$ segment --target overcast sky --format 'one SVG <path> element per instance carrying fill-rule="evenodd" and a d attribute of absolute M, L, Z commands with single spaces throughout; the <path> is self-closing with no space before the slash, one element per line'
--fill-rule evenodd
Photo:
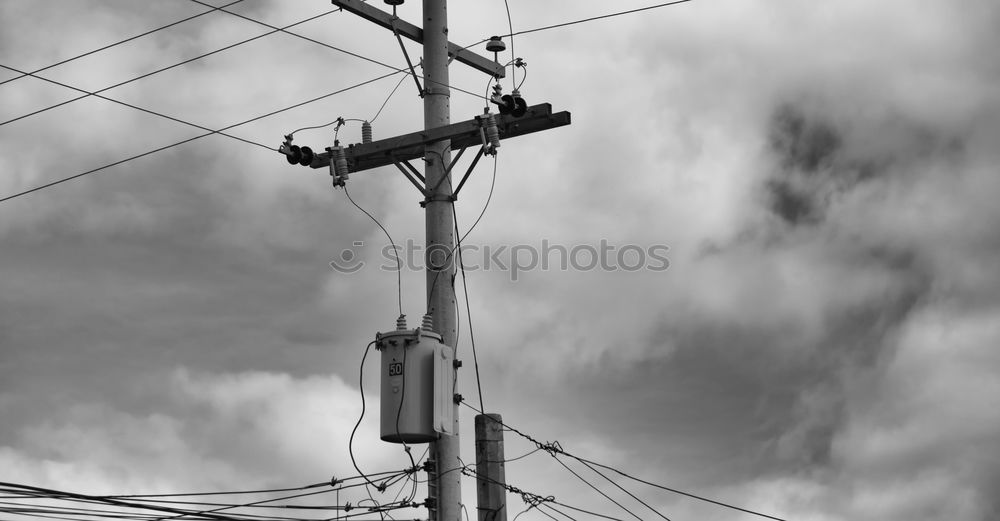
<path fill-rule="evenodd" d="M 664 248 L 668 269 L 511 271 L 498 266 L 467 273 L 485 406 L 528 434 L 657 483 L 798 521 L 993 520 L 1000 518 L 1000 203 L 1000 60 L 1000 5 L 990 0 L 696 1 L 517 37 L 507 45 L 529 64 L 521 91 L 530 104 L 545 102 L 572 113 L 572 125 L 502 142 L 491 203 L 466 243 L 480 251 L 521 246 Z M 289 165 L 274 151 L 216 134 L 0 204 L 0 480 L 100 494 L 295 486 L 355 473 L 347 454 L 348 437 L 361 408 L 357 371 L 367 342 L 396 324 L 396 275 L 380 268 L 385 236 L 330 183 L 327 172 Z M 104 95 L 215 130 L 384 75 L 389 69 L 288 35 L 274 34 L 108 91 Z M 0 198 L 204 133 L 198 129 L 92 97 L 0 126 Z M 194 2 L 6 0 L 0 3 L 0 64 L 27 72 L 207 10 Z M 216 12 L 39 74 L 81 89 L 97 90 L 269 31 L 228 13 Z M 373 125 L 376 139 L 420 130 L 422 103 L 411 80 L 395 76 L 230 130 L 233 135 L 275 148 L 288 131 L 344 118 L 372 119 L 399 79 L 402 83 Z M 416 190 L 392 167 L 351 175 L 350 195 L 385 224 L 397 242 L 423 242 L 423 213 Z M 541 452 L 507 465 L 508 483 L 616 517 L 628 517 Z M 294 27 L 303 35 L 394 65 L 406 64 L 391 33 L 342 11 Z M 648 2 L 509 2 L 515 32 L 652 3 Z M 463 46 L 509 30 L 503 1 L 450 2 L 450 40 Z M 81 95 L 38 79 L 22 78 L 0 85 L 1 122 Z M 746 520 L 754 517 L 630 483 L 630 489 L 673 520 Z M 326 1 L 246 0 L 230 10 L 281 27 L 332 9 Z M 361 466 L 373 471 L 408 467 L 400 447 L 378 441 L 378 414 L 369 414 L 354 444 Z M 469 228 L 490 194 L 493 159 L 481 161 L 457 202 L 459 227 Z M 409 269 L 402 274 L 403 308 L 413 326 L 424 311 L 424 275 Z M 462 314 L 460 392 L 477 404 L 468 321 Z M 450 66 L 453 85 L 485 94 L 489 78 L 457 62 Z M 455 91 L 451 99 L 453 122 L 482 113 L 483 98 Z M 299 132 L 295 142 L 321 149 L 334 139 L 331 128 Z M 462 408 L 463 460 L 474 461 L 471 411 Z M 330 268 L 347 250 L 366 265 L 351 275 Z M 364 391 L 372 404 L 378 393 L 377 363 L 366 365 Z M 532 445 L 507 432 L 507 456 L 526 454 Z M 399 8 L 400 16 L 419 25 L 420 1 Z M 360 142 L 360 127 L 353 122 L 339 131 L 342 141 Z M 475 482 L 466 480 L 463 493 L 474 515 Z M 510 517 L 525 507 L 510 494 Z M 0 82 L 20 76 L 0 69 Z M 520 519 L 548 519 L 533 511 Z"/>

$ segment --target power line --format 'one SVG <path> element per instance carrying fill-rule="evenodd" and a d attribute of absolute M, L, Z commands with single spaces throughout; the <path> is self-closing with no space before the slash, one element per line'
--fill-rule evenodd
<path fill-rule="evenodd" d="M 455 232 L 458 239 L 455 247 L 449 256 L 456 251 L 458 252 L 457 258 L 462 276 L 463 291 L 466 305 L 466 312 L 469 324 L 470 339 L 473 355 L 478 395 L 481 409 L 485 410 L 476 346 L 474 336 L 474 332 L 471 314 L 471 306 L 469 299 L 466 274 L 462 257 L 462 242 L 480 221 L 485 212 L 488 207 L 492 197 L 495 185 L 497 166 L 497 157 L 494 155 L 494 165 L 490 191 L 486 202 L 480 214 L 474 223 L 464 235 L 459 233 L 457 213 L 454 206 L 452 206 L 453 218 L 453 223 L 455 227 Z M 440 272 L 435 275 L 435 279 L 439 276 Z M 449 186 L 451 181 L 449 176 Z"/>
<path fill-rule="evenodd" d="M 505 7 L 510 33 L 512 35 L 510 39 L 511 60 L 516 60 L 516 56 L 514 48 L 514 40 L 513 36 L 514 32 L 512 24 L 512 20 L 510 12 L 510 8 L 508 0 L 504 0 Z M 517 90 L 518 88 L 515 77 L 516 77 L 515 73 L 516 67 L 511 67 L 511 79 L 513 88 Z"/>
<path fill-rule="evenodd" d="M 396 73 L 389 73 L 324 95 L 323 95 L 231 125 L 160 147 L 77 174 L 35 187 L 0 199 L 0 203 L 13 199 L 100 171 L 165 150 L 178 146 L 215 134 L 262 119 L 351 90 L 391 76 Z"/>
<path fill-rule="evenodd" d="M 580 462 L 585 466 L 602 477 L 620 490 L 628 495 L 641 504 L 666 521 L 670 521 L 671 520 L 650 505 L 626 489 L 586 462 Z M 554 453 L 553 456 L 558 460 L 557 456 Z"/>
<path fill-rule="evenodd" d="M 410 69 L 396 67 L 386 63 L 309 37 L 290 31 L 285 30 L 290 26 L 280 28 L 258 20 L 248 16 L 230 11 L 220 7 L 219 10 L 228 14 L 265 27 L 271 28 L 289 35 L 348 55 L 375 64 L 400 72 L 412 73 Z M 478 99 L 483 99 L 480 95 L 457 87 L 440 82 L 434 81 L 413 72 L 418 77 L 427 81 L 467 94 L 474 96 Z M 189 0 L 195 3 L 207 6 L 211 5 L 199 0 Z"/>
<path fill-rule="evenodd" d="M 217 7 L 206 4 L 202 4 L 211 8 L 211 9 L 145 32 L 87 52 L 75 56 L 32 71 L 10 79 L 0 81 L 0 85 L 17 80 L 26 76 L 31 76 L 38 73 L 76 60 L 123 44 L 137 39 L 169 28 L 225 8 L 242 2 L 245 0 L 236 0 L 227 4 Z"/>
<path fill-rule="evenodd" d="M 675 5 L 692 1 L 693 0 L 675 0 L 675 1 L 629 10 L 618 12 L 577 20 L 515 32 L 504 35 L 510 37 L 557 28 L 608 18 L 649 10 L 664 7 Z"/>
<path fill-rule="evenodd" d="M 514 32 L 511 27 L 511 32 L 500 36 L 503 37 L 510 37 L 513 44 L 513 36 L 543 31 L 556 28 L 592 21 L 624 15 L 688 2 L 693 0 L 675 0 L 675 1 L 663 3 L 645 7 L 602 15 L 598 16 L 561 23 L 530 29 Z M 489 41 L 489 37 L 460 48 L 463 50 L 470 48 Z"/>
<path fill-rule="evenodd" d="M 36 111 L 16 117 L 0 123 L 1 126 L 57 108 L 90 96 L 110 90 L 186 64 L 253 41 L 276 33 L 284 29 L 302 24 L 336 12 L 338 11 L 334 9 L 299 21 L 288 25 L 229 45 L 159 69 L 153 71 L 130 79 L 69 100 L 64 101 Z"/>
<path fill-rule="evenodd" d="M 379 116 L 392 97 L 406 78 L 405 74 L 399 81 L 386 98 L 376 113 L 371 119 L 368 123 L 373 123 Z"/>
<path fill-rule="evenodd" d="M 349 200 L 355 207 L 366 215 L 381 229 L 388 239 L 395 255 L 397 266 L 397 287 L 399 315 L 403 316 L 402 303 L 402 293 L 401 278 L 402 268 L 401 261 L 399 256 L 398 247 L 387 230 L 378 219 L 366 210 L 357 204 L 350 195 L 345 183 L 344 188 L 345 194 Z"/>
<path fill-rule="evenodd" d="M 203 130 L 214 132 L 212 129 L 158 112 L 108 97 L 60 82 L 39 76 L 30 72 L 24 72 L 6 65 L 0 64 L 0 68 L 6 69 L 69 89 L 89 95 L 130 108 L 169 120 Z M 215 133 L 250 144 L 265 148 L 269 150 L 273 150 L 273 148 L 257 142 L 219 131 Z"/>
<path fill-rule="evenodd" d="M 658 484 L 632 476 L 616 468 L 574 455 L 564 450 L 558 442 L 544 443 L 502 421 L 497 420 L 506 429 L 519 435 L 551 454 L 562 454 L 581 462 L 603 468 L 617 473 L 629 479 L 663 490 L 738 511 L 777 521 L 787 521 L 787 520 L 730 504 L 673 488 Z M 483 413 L 463 400 L 462 404 L 475 411 Z"/>
<path fill-rule="evenodd" d="M 644 521 L 639 516 L 617 501 L 609 496 L 597 487 L 578 474 L 553 454 L 553 456 L 557 462 L 573 475 L 589 487 L 635 518 L 640 521 Z"/>

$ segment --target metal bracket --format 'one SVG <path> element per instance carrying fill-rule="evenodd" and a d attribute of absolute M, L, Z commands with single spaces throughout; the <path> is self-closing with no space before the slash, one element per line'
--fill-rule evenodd
<path fill-rule="evenodd" d="M 453 198 L 454 196 L 457 200 L 457 196 L 463 186 L 469 177 L 471 173 L 477 164 L 484 154 L 486 147 L 484 146 L 479 149 L 476 156 L 473 160 L 460 182 L 453 192 Z"/>
<path fill-rule="evenodd" d="M 436 193 L 439 186 L 446 180 L 450 178 L 450 174 L 452 169 L 459 160 L 464 153 L 467 147 L 462 147 L 459 151 L 455 158 L 453 158 L 451 162 L 447 167 L 442 177 L 434 187 L 430 189 L 430 193 Z"/>
<path fill-rule="evenodd" d="M 504 77 L 506 73 L 505 69 L 502 65 L 449 41 L 448 46 L 448 55 L 459 62 L 492 76 Z M 391 21 L 392 15 L 375 7 L 370 3 L 366 3 L 362 0 L 331 0 L 332 4 L 385 28 L 391 29 Z M 418 43 L 423 43 L 424 38 L 423 29 L 403 20 L 397 20 L 396 25 L 400 35 Z"/>
<path fill-rule="evenodd" d="M 423 176 L 407 161 L 403 160 L 402 162 L 393 160 L 393 163 L 404 175 L 423 195 L 427 196 L 426 188 L 420 184 L 421 182 L 425 183 L 426 182 Z M 420 182 L 416 181 L 419 177 Z M 405 169 L 403 165 L 407 166 Z"/>
<path fill-rule="evenodd" d="M 400 20 L 395 15 L 395 11 L 390 22 L 391 28 L 399 44 L 412 76 L 418 89 L 418 95 L 422 98 L 424 98 L 426 92 L 423 86 L 421 85 L 416 73 L 414 66 L 410 58 L 397 28 L 396 22 Z"/>

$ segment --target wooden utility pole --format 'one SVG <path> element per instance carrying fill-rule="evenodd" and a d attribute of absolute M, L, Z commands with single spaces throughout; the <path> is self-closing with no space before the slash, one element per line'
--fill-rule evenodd
<path fill-rule="evenodd" d="M 434 331 L 440 334 L 452 361 L 457 343 L 457 309 L 453 284 L 455 273 L 454 201 L 483 154 L 496 154 L 500 139 L 506 139 L 570 124 L 570 113 L 554 112 L 547 102 L 531 106 L 518 98 L 522 111 L 503 112 L 497 116 L 480 114 L 456 124 L 450 122 L 449 59 L 454 60 L 499 79 L 505 76 L 505 66 L 448 41 L 447 0 L 423 0 L 423 24 L 420 28 L 397 17 L 395 10 L 404 0 L 384 0 L 393 10 L 392 15 L 363 0 L 331 0 L 334 5 L 392 31 L 396 37 L 409 64 L 402 38 L 423 44 L 422 86 L 412 65 L 408 72 L 414 76 L 424 102 L 424 130 L 377 141 L 351 144 L 342 148 L 337 142 L 322 153 L 314 153 L 311 147 L 294 145 L 290 134 L 279 149 L 289 162 L 316 169 L 329 167 L 334 186 L 343 186 L 349 174 L 392 164 L 425 196 L 421 204 L 425 209 L 427 303 Z M 440 436 L 432 444 L 428 464 L 428 497 L 426 503 L 430 521 L 462 521 L 461 477 L 464 467 L 460 460 L 458 403 L 453 395 L 452 380 L 443 380 L 447 388 L 435 390 L 435 430 Z M 489 476 L 487 504 L 480 491 L 480 521 L 506 521 L 503 463 L 502 434 L 499 415 L 481 415 L 476 418 L 478 466 L 479 432 L 482 421 L 487 466 L 483 476 Z M 461 180 L 453 185 L 450 171 L 470 146 L 479 149 Z M 447 368 L 435 369 L 435 378 L 455 375 L 455 368 L 449 363 Z M 408 162 L 423 157 L 425 169 L 423 176 Z M 455 161 L 451 160 L 451 150 L 458 150 Z"/>
<path fill-rule="evenodd" d="M 505 478 L 505 464 L 503 438 L 502 417 L 498 414 L 476 414 L 475 421 L 475 436 L 478 513 L 478 521 L 507 521 Z"/>
<path fill-rule="evenodd" d="M 427 191 L 425 203 L 426 257 L 426 275 L 429 312 L 432 316 L 435 331 L 442 335 L 442 342 L 453 349 L 456 344 L 456 304 L 453 283 L 455 272 L 452 252 L 455 246 L 452 187 L 450 182 L 443 182 L 450 159 L 451 148 L 448 139 L 425 144 L 425 174 Z M 423 0 L 424 100 L 424 129 L 428 130 L 450 125 L 450 95 L 448 65 L 447 11 L 446 0 Z M 459 417 L 458 404 L 454 402 L 454 426 L 451 434 L 442 434 L 438 440 L 432 443 L 430 452 L 436 473 L 437 515 L 430 515 L 433 521 L 461 521 L 461 468 L 458 423 Z"/>

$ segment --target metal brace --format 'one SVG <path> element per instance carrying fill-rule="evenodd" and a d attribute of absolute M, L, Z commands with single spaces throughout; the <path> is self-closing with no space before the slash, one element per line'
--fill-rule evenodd
<path fill-rule="evenodd" d="M 426 188 L 419 183 L 426 183 L 425 178 L 407 161 L 403 161 L 401 162 L 394 160 L 393 163 L 404 175 L 423 195 L 427 196 Z M 416 181 L 420 178 L 420 182 Z M 407 166 L 405 169 L 403 165 Z"/>
<path fill-rule="evenodd" d="M 485 145 L 478 150 L 477 154 L 468 168 L 466 172 L 461 180 L 458 185 L 453 192 L 453 198 L 454 196 L 457 200 L 457 196 L 463 186 L 467 180 L 480 159 L 482 158 L 486 149 Z"/>
<path fill-rule="evenodd" d="M 418 89 L 419 98 L 424 98 L 426 93 L 416 74 L 414 66 L 409 56 L 395 23 L 398 18 L 394 15 L 391 21 L 392 30 L 399 44 L 412 76 Z"/>

